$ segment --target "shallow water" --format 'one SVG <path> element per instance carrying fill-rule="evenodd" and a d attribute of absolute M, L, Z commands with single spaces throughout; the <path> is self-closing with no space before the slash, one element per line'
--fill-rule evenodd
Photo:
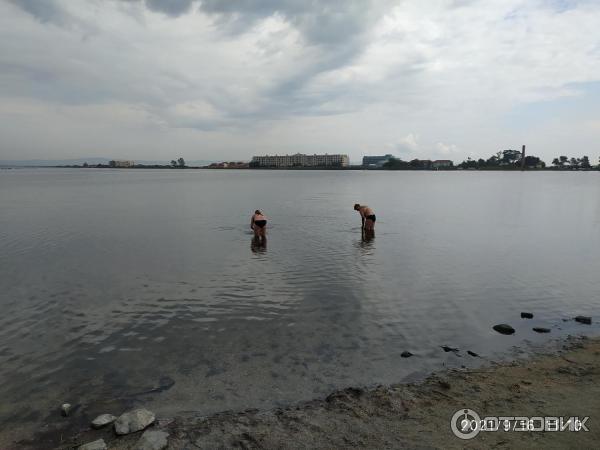
<path fill-rule="evenodd" d="M 596 333 L 599 328 L 562 321 L 578 314 L 600 314 L 600 173 L 402 172 L 19 169 L 0 171 L 0 420 L 23 433 L 41 423 L 60 422 L 55 409 L 65 401 L 80 405 L 82 418 L 143 403 L 165 417 L 180 411 L 214 412 L 229 409 L 266 408 L 321 396 L 338 387 L 396 382 L 415 378 L 444 365 L 472 364 L 467 349 L 489 357 L 527 340 L 535 342 L 569 333 Z M 376 238 L 366 242 L 361 239 L 359 215 L 351 209 L 354 202 L 368 203 L 377 213 Z M 267 247 L 253 246 L 249 215 L 258 207 L 269 217 Z M 505 321 L 518 329 L 514 336 L 500 336 L 490 328 Z M 553 329 L 549 335 L 536 335 L 530 328 L 539 324 Z M 460 356 L 440 350 L 443 344 L 461 348 Z M 534 320 L 519 319 L 521 310 L 535 313 Z M 407 349 L 416 355 L 408 360 L 399 356 Z"/>

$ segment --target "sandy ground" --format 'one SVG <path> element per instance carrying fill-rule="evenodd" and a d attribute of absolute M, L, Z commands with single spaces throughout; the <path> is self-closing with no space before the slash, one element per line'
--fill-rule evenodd
<path fill-rule="evenodd" d="M 170 435 L 169 449 L 260 448 L 389 448 L 436 449 L 471 448 L 482 449 L 543 448 L 547 449 L 584 448 L 597 448 L 600 441 L 600 339 L 573 338 L 561 343 L 557 350 L 525 360 L 491 365 L 477 369 L 454 369 L 432 375 L 423 382 L 375 388 L 371 390 L 351 388 L 333 393 L 326 398 L 296 405 L 289 408 L 263 412 L 254 411 L 228 412 L 208 417 L 180 417 L 159 420 L 153 427 L 166 430 Z M 585 423 L 590 432 L 570 432 L 481 432 L 471 440 L 459 440 L 451 431 L 450 422 L 454 412 L 467 407 L 483 416 L 522 416 L 590 417 Z M 64 441 L 58 448 L 67 449 L 103 437 L 111 449 L 133 449 L 140 434 L 117 438 L 110 429 L 85 431 Z M 17 443 L 15 448 L 47 448 L 49 443 L 39 435 L 33 441 Z"/>

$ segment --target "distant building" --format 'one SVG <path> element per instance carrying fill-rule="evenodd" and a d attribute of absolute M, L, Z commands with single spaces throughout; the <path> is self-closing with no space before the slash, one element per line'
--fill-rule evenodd
<path fill-rule="evenodd" d="M 135 163 L 134 161 L 130 160 L 113 160 L 108 163 L 112 167 L 123 168 L 127 168 L 134 167 Z"/>
<path fill-rule="evenodd" d="M 281 168 L 304 167 L 345 167 L 349 166 L 349 159 L 348 155 L 341 154 L 307 155 L 298 153 L 293 155 L 254 156 L 250 164 L 251 167 Z"/>
<path fill-rule="evenodd" d="M 381 167 L 387 162 L 394 157 L 392 156 L 394 155 L 388 154 L 384 156 L 363 156 L 362 165 L 365 167 Z"/>
<path fill-rule="evenodd" d="M 444 169 L 453 167 L 453 161 L 449 160 L 436 160 L 432 162 L 431 167 L 431 168 L 435 170 L 440 169 Z"/>

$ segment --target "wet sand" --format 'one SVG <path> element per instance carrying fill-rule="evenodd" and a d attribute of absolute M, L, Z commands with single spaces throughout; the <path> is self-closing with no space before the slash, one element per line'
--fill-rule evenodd
<path fill-rule="evenodd" d="M 581 337 L 554 343 L 536 356 L 500 363 L 489 363 L 477 369 L 449 369 L 432 375 L 422 382 L 379 387 L 372 389 L 350 388 L 332 393 L 326 398 L 303 403 L 287 408 L 268 411 L 225 412 L 208 417 L 195 417 L 189 414 L 171 418 L 160 418 L 152 428 L 166 430 L 170 434 L 169 449 L 218 448 L 427 448 L 490 448 L 595 448 L 600 438 L 600 340 Z M 482 432 L 472 440 L 459 440 L 450 430 L 450 420 L 455 411 L 468 407 L 483 416 L 523 416 L 590 417 L 585 423 L 590 432 Z M 71 437 L 64 437 L 60 449 L 73 448 L 80 444 L 103 438 L 111 449 L 133 449 L 140 433 L 117 438 L 110 429 L 100 430 L 85 430 Z M 32 441 L 15 444 L 15 448 L 52 448 L 49 436 L 36 436 Z"/>

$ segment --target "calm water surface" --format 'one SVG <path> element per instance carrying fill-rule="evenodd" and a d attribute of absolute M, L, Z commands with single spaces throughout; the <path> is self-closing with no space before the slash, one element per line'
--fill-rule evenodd
<path fill-rule="evenodd" d="M 443 365 L 470 364 L 467 348 L 487 357 L 527 341 L 546 339 L 530 331 L 535 324 L 550 327 L 554 337 L 575 332 L 597 332 L 597 328 L 562 321 L 578 314 L 600 315 L 600 173 L 333 172 L 319 171 L 196 171 L 24 169 L 0 171 L 0 422 L 23 434 L 30 427 L 61 422 L 55 409 L 65 401 L 81 405 L 78 414 L 85 418 L 104 412 L 120 413 L 124 408 L 143 403 L 165 417 L 186 410 L 204 414 L 229 409 L 266 408 L 321 396 L 338 387 L 387 383 L 416 378 Z M 367 203 L 377 212 L 376 238 L 366 243 L 361 239 L 359 215 L 351 209 L 354 202 Z M 270 219 L 267 248 L 253 246 L 249 223 L 251 212 L 260 207 Z M 518 332 L 509 337 L 496 334 L 490 326 L 503 322 L 512 324 Z M 440 350 L 444 344 L 460 348 L 462 357 Z M 536 319 L 528 321 L 518 318 L 521 311 L 533 311 Z M 399 357 L 405 349 L 416 354 L 412 359 Z"/>

